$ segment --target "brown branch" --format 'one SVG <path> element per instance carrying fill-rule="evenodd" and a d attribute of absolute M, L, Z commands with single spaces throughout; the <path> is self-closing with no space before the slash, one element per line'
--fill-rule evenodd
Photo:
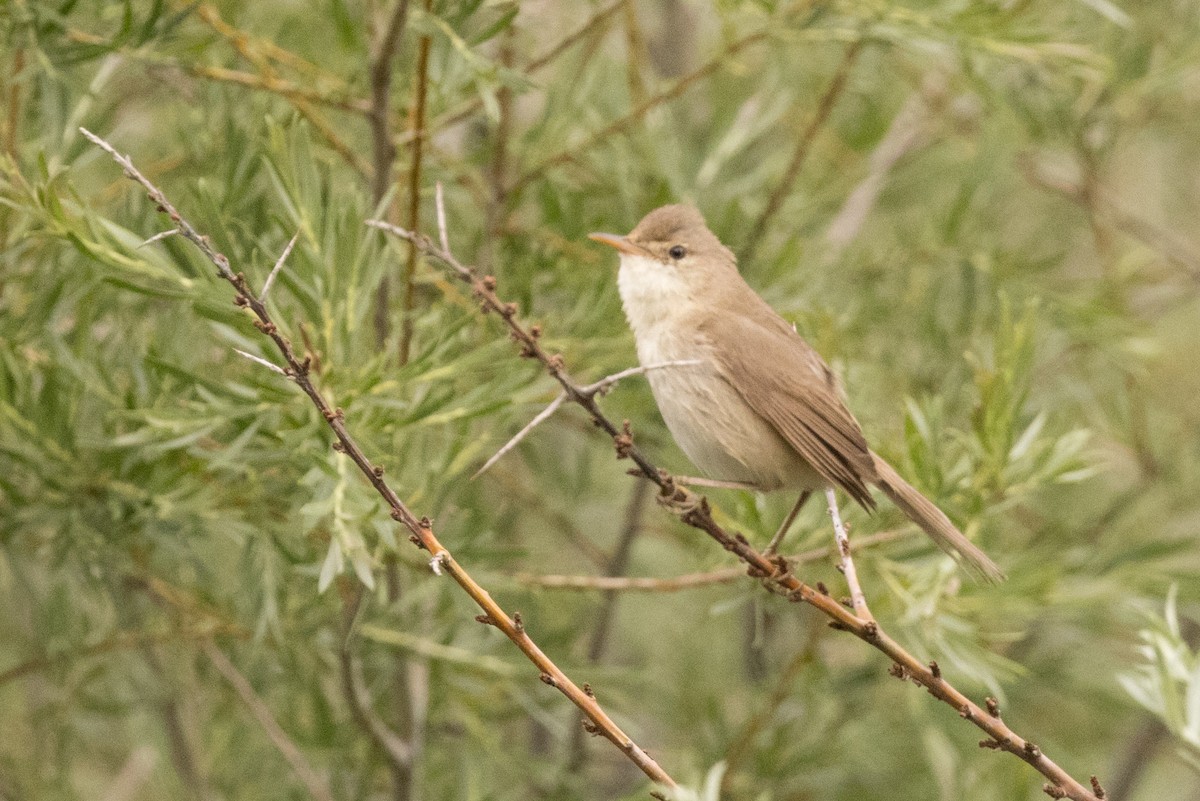
<path fill-rule="evenodd" d="M 817 134 L 824 125 L 843 91 L 851 70 L 864 44 L 864 39 L 858 39 L 849 45 L 812 118 L 801 134 L 780 182 L 773 191 L 743 244 L 740 257 L 743 262 L 750 262 L 770 222 L 780 209 L 793 188 Z"/>
<path fill-rule="evenodd" d="M 335 801 L 327 782 L 318 775 L 300 750 L 278 723 L 270 709 L 254 690 L 250 683 L 221 650 L 210 640 L 203 643 L 202 650 L 214 666 L 230 684 L 276 748 L 281 753 L 313 798 L 319 801 Z"/>
<path fill-rule="evenodd" d="M 525 586 L 562 590 L 595 590 L 607 592 L 637 592 L 666 593 L 696 589 L 738 581 L 747 576 L 745 567 L 731 567 L 722 569 L 663 578 L 651 577 L 621 577 L 577 575 L 536 575 L 525 573 L 516 574 L 511 578 Z M 850 546 L 855 552 L 910 536 L 912 530 L 898 529 L 884 531 L 853 541 Z M 790 568 L 825 560 L 836 555 L 836 546 L 825 546 L 785 558 Z"/>
<path fill-rule="evenodd" d="M 373 172 L 371 177 L 372 201 L 377 207 L 387 193 L 391 184 L 396 152 L 390 121 L 393 66 L 407 20 L 409 0 L 395 0 L 386 25 L 375 46 L 369 64 L 371 103 L 368 117 L 373 155 Z M 391 277 L 385 272 L 381 277 L 375 292 L 373 319 L 376 347 L 381 350 L 385 347 L 391 331 L 390 311 Z M 395 205 L 389 203 L 388 216 L 393 219 Z M 394 571 L 394 566 L 389 566 L 389 571 Z"/>
<path fill-rule="evenodd" d="M 1099 797 L 1046 756 L 1038 746 L 1015 733 L 994 710 L 981 707 L 947 681 L 936 664 L 924 664 L 883 631 L 876 621 L 860 617 L 833 598 L 797 578 L 781 558 L 769 559 L 754 548 L 742 533 L 727 531 L 714 520 L 707 499 L 678 486 L 671 475 L 655 466 L 634 444 L 628 420 L 619 427 L 600 410 L 596 396 L 587 393 L 571 379 L 561 355 L 546 352 L 540 344 L 541 329 L 527 328 L 517 320 L 517 305 L 503 300 L 495 293 L 497 282 L 494 276 L 481 277 L 423 234 L 407 231 L 380 221 L 368 221 L 371 226 L 385 230 L 408 241 L 470 285 L 484 312 L 497 313 L 523 358 L 536 359 L 560 385 L 570 400 L 583 408 L 594 424 L 612 438 L 618 457 L 633 460 L 641 474 L 659 487 L 659 503 L 689 525 L 703 531 L 746 564 L 748 574 L 761 580 L 768 589 L 794 602 L 809 603 L 830 618 L 832 628 L 849 632 L 892 659 L 891 675 L 911 680 L 990 736 L 980 744 L 1016 755 L 1050 780 L 1044 788 L 1048 794 L 1080 801 L 1100 801 Z"/>
<path fill-rule="evenodd" d="M 770 30 L 761 30 L 738 39 L 724 48 L 712 59 L 702 66 L 677 80 L 666 89 L 650 97 L 610 124 L 588 136 L 581 142 L 574 144 L 547 158 L 516 179 L 509 192 L 517 191 L 538 178 L 551 168 L 574 161 L 582 154 L 643 118 L 649 111 L 679 96 L 696 83 L 713 73 L 739 52 L 767 38 Z"/>
<path fill-rule="evenodd" d="M 411 230 L 419 229 L 421 175 L 424 147 L 428 139 L 425 129 L 429 58 L 431 39 L 428 35 L 419 40 L 414 103 L 409 127 L 413 137 L 410 147 L 411 157 L 408 179 L 409 200 L 408 223 Z M 408 363 L 414 330 L 413 313 L 415 306 L 415 280 L 418 258 L 418 249 L 410 246 L 402 280 L 402 315 L 398 359 L 401 365 Z M 424 0 L 423 6 L 426 13 L 431 10 L 432 0 Z"/>
<path fill-rule="evenodd" d="M 370 63 L 370 76 L 371 98 L 369 116 L 373 155 L 372 199 L 377 205 L 387 192 L 391 178 L 391 173 L 396 154 L 396 148 L 392 140 L 390 125 L 390 104 L 393 71 L 392 67 L 406 22 L 409 0 L 396 0 L 384 31 L 381 35 Z"/>
<path fill-rule="evenodd" d="M 519 614 L 510 617 L 482 586 L 478 584 L 436 537 L 429 519 L 416 517 L 383 477 L 385 469 L 371 462 L 348 431 L 342 410 L 331 407 L 310 379 L 311 359 L 298 357 L 290 341 L 282 334 L 263 303 L 251 292 L 244 274 L 233 271 L 228 260 L 178 212 L 162 192 L 140 173 L 129 158 L 122 155 L 110 144 L 86 129 L 80 128 L 83 135 L 106 152 L 124 169 L 125 175 L 145 189 L 151 202 L 166 214 L 184 237 L 191 241 L 216 268 L 219 276 L 235 289 L 235 304 L 251 311 L 256 327 L 273 341 L 287 365 L 288 375 L 310 399 L 335 436 L 335 449 L 348 455 L 389 507 L 392 517 L 410 531 L 413 544 L 432 555 L 431 568 L 450 576 L 483 611 L 479 621 L 500 629 L 539 670 L 543 682 L 559 690 L 587 716 L 596 733 L 608 739 L 652 780 L 668 787 L 676 786 L 674 780 L 608 716 L 592 695 L 575 684 L 537 645 L 526 631 Z"/>

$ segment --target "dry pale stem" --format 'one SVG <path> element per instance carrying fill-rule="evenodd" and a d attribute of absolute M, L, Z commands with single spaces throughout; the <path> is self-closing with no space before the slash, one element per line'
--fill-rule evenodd
<path fill-rule="evenodd" d="M 850 541 L 845 527 L 841 519 L 837 503 L 835 489 L 827 488 L 825 492 L 830 514 L 835 532 L 836 547 L 839 555 L 839 569 L 844 575 L 851 593 L 851 603 L 856 615 L 862 620 L 873 621 L 874 619 L 868 608 L 852 557 Z"/>
<path fill-rule="evenodd" d="M 537 326 L 525 327 L 517 318 L 517 305 L 502 300 L 496 293 L 497 280 L 492 276 L 481 276 L 424 235 L 372 219 L 367 224 L 401 237 L 447 267 L 454 275 L 470 285 L 484 312 L 498 314 L 512 339 L 518 344 L 520 357 L 538 360 L 563 389 L 569 400 L 584 408 L 595 425 L 612 438 L 618 457 L 633 460 L 641 474 L 659 486 L 659 502 L 687 524 L 706 533 L 747 565 L 749 574 L 763 581 L 768 587 L 792 601 L 808 603 L 829 617 L 831 627 L 851 633 L 892 659 L 891 675 L 913 681 L 990 736 L 980 745 L 1005 751 L 1022 759 L 1050 780 L 1047 787 L 1074 801 L 1102 801 L 1092 790 L 1077 781 L 1033 744 L 1008 727 L 998 715 L 981 707 L 948 682 L 935 663 L 925 665 L 885 633 L 876 621 L 860 617 L 828 595 L 798 579 L 779 556 L 771 560 L 754 548 L 742 533 L 727 531 L 715 521 L 706 499 L 678 486 L 671 475 L 655 466 L 634 444 L 628 420 L 619 427 L 602 412 L 594 395 L 587 394 L 567 373 L 563 356 L 546 352 L 540 345 L 541 329 Z"/>
<path fill-rule="evenodd" d="M 410 531 L 413 544 L 432 555 L 431 566 L 436 572 L 447 574 L 484 610 L 478 619 L 501 630 L 539 670 L 543 682 L 557 689 L 579 708 L 589 720 L 590 729 L 609 740 L 652 780 L 668 787 L 676 786 L 673 779 L 609 717 L 593 696 L 574 683 L 537 645 L 527 633 L 518 613 L 510 617 L 482 586 L 478 584 L 436 537 L 430 519 L 416 517 L 385 480 L 383 467 L 371 462 L 348 431 L 342 410 L 332 408 L 310 379 L 311 358 L 301 359 L 273 321 L 265 305 L 251 291 L 244 275 L 233 271 L 227 259 L 177 211 L 164 194 L 138 171 L 130 159 L 120 154 L 110 143 L 81 127 L 83 135 L 110 155 L 125 170 L 125 175 L 145 188 L 150 200 L 167 215 L 183 236 L 196 245 L 216 268 L 219 276 L 235 287 L 235 303 L 253 313 L 256 327 L 274 342 L 287 365 L 287 374 L 309 398 L 332 430 L 336 439 L 333 447 L 349 456 L 390 508 L 391 516 Z"/>

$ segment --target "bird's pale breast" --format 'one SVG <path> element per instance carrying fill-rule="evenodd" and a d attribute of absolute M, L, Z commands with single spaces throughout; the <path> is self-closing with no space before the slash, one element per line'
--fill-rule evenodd
<path fill-rule="evenodd" d="M 649 276 L 641 270 L 638 257 L 623 259 L 619 284 L 625 311 L 635 335 L 639 360 L 643 366 L 696 359 L 701 364 L 669 367 L 650 371 L 647 376 L 662 417 L 676 442 L 692 462 L 710 478 L 752 484 L 766 491 L 785 487 L 816 488 L 825 483 L 772 426 L 749 407 L 734 388 L 720 374 L 708 346 L 700 339 L 695 325 L 686 319 L 689 302 L 682 286 L 671 286 L 672 277 L 659 265 L 644 265 L 654 271 Z"/>

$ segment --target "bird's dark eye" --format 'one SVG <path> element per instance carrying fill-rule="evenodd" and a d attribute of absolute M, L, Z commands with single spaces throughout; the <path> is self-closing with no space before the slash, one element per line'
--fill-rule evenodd
<path fill-rule="evenodd" d="M 678 260 L 683 258 L 686 254 L 686 249 L 681 245 L 674 245 L 669 251 L 669 256 L 673 259 Z"/>

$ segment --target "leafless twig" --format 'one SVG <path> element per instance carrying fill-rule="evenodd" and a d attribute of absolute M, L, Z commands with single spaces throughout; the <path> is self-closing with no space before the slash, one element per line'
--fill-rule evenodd
<path fill-rule="evenodd" d="M 169 229 L 153 236 L 147 239 L 137 246 L 139 249 L 174 235 L 178 234 L 178 229 Z"/>
<path fill-rule="evenodd" d="M 515 447 L 537 426 L 553 415 L 568 399 L 565 393 L 560 393 L 550 404 L 533 418 L 491 457 L 472 476 L 472 480 L 485 472 Z M 677 360 L 668 362 L 630 368 L 608 376 L 592 384 L 580 387 L 580 391 L 593 396 L 605 394 L 622 379 L 647 373 L 652 370 L 700 364 L 699 360 Z M 439 218 L 445 217 L 439 203 Z"/>
<path fill-rule="evenodd" d="M 235 289 L 235 304 L 251 311 L 256 327 L 274 342 L 288 366 L 287 374 L 309 398 L 335 435 L 334 449 L 346 453 L 389 507 L 391 516 L 411 532 L 410 541 L 437 559 L 444 573 L 451 577 L 484 612 L 477 620 L 500 629 L 540 671 L 541 680 L 562 693 L 586 715 L 595 732 L 609 740 L 652 780 L 668 787 L 676 787 L 674 780 L 611 719 L 591 694 L 578 686 L 543 652 L 528 634 L 519 614 L 511 616 L 471 576 L 436 537 L 430 519 L 416 517 L 383 477 L 384 469 L 370 460 L 348 431 L 342 410 L 331 407 L 310 379 L 311 359 L 298 357 L 291 343 L 281 332 L 264 304 L 253 295 L 244 274 L 233 272 L 226 256 L 221 253 L 180 214 L 162 192 L 139 171 L 128 157 L 121 155 L 110 143 L 81 127 L 84 136 L 111 156 L 123 169 L 126 175 L 145 189 L 151 202 L 162 209 L 183 236 L 193 243 L 216 268 L 218 275 Z"/>
<path fill-rule="evenodd" d="M 713 519 L 707 500 L 679 486 L 671 475 L 655 466 L 635 445 L 628 420 L 618 426 L 602 412 L 594 395 L 589 395 L 569 376 L 562 355 L 549 353 L 540 345 L 541 328 L 526 328 L 517 318 L 517 305 L 503 300 L 495 292 L 497 281 L 494 276 L 480 276 L 426 236 L 378 221 L 367 223 L 406 240 L 444 266 L 454 275 L 468 284 L 486 313 L 496 313 L 519 348 L 520 357 L 538 360 L 563 389 L 569 400 L 583 408 L 596 426 L 612 438 L 618 457 L 633 460 L 641 474 L 659 487 L 659 503 L 689 525 L 701 530 L 745 563 L 748 573 L 791 601 L 808 603 L 829 617 L 834 628 L 851 633 L 892 659 L 891 675 L 913 681 L 990 736 L 980 744 L 1016 755 L 1050 780 L 1046 787 L 1046 793 L 1079 801 L 1102 801 L 1093 791 L 1075 779 L 1042 752 L 1038 746 L 1015 733 L 995 712 L 979 706 L 944 678 L 936 663 L 924 664 L 884 632 L 876 621 L 860 617 L 821 590 L 810 586 L 795 576 L 782 558 L 769 559 L 753 547 L 742 533 L 727 531 Z"/>
<path fill-rule="evenodd" d="M 207 641 L 201 648 L 214 666 L 226 679 L 276 748 L 280 752 L 312 796 L 316 801 L 335 801 L 327 782 L 319 776 L 300 750 L 278 723 L 270 709 L 254 690 L 250 683 L 219 648 L 211 641 Z"/>
<path fill-rule="evenodd" d="M 272 371 L 285 376 L 286 372 L 281 368 L 267 360 L 255 355 L 237 348 L 233 348 L 234 351 L 245 358 L 261 365 Z"/>
<path fill-rule="evenodd" d="M 851 593 L 851 603 L 857 617 L 870 622 L 874 620 L 865 600 L 865 595 L 858 580 L 856 569 L 852 557 L 850 542 L 844 525 L 841 519 L 837 503 L 836 492 L 833 488 L 827 488 L 825 492 L 830 516 L 834 527 L 836 545 L 839 556 L 839 570 L 844 574 Z"/>
<path fill-rule="evenodd" d="M 780 181 L 769 197 L 766 205 L 754 223 L 743 245 L 740 256 L 744 262 L 751 260 L 772 218 L 777 214 L 793 188 L 817 134 L 824 125 L 843 90 L 852 68 L 864 44 L 860 38 L 849 45 L 812 118 L 801 133 L 792 155 Z"/>
<path fill-rule="evenodd" d="M 293 236 L 284 249 L 265 281 L 259 296 L 261 301 L 265 302 L 270 289 L 277 275 L 280 271 L 291 252 L 301 232 L 297 231 Z"/>
<path fill-rule="evenodd" d="M 535 416 L 515 435 L 498 450 L 472 475 L 472 479 L 477 478 L 495 464 L 505 455 L 518 445 L 533 429 L 553 415 L 563 404 L 567 399 L 566 393 L 560 393 L 554 400 Z"/>

